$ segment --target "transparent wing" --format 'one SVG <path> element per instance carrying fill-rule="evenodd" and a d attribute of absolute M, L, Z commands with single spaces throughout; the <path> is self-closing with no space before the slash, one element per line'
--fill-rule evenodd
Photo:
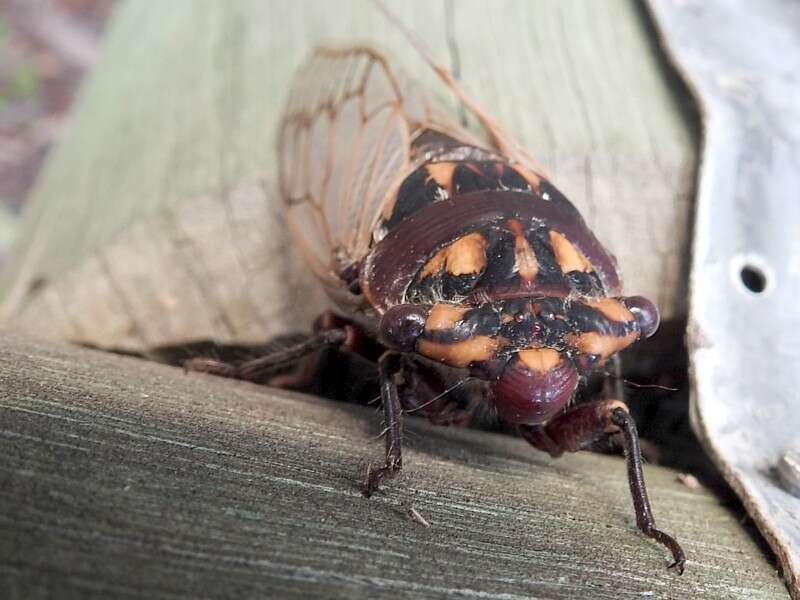
<path fill-rule="evenodd" d="M 488 134 L 490 142 L 490 147 L 496 150 L 507 159 L 526 169 L 534 176 L 545 175 L 544 169 L 514 136 L 504 128 L 471 96 L 466 91 L 447 68 L 438 63 L 422 39 L 403 23 L 401 19 L 380 0 L 375 0 L 375 5 L 384 15 L 406 38 L 410 44 L 440 79 L 454 94 L 460 101 L 464 107 L 474 115 Z"/>
<path fill-rule="evenodd" d="M 369 248 L 371 236 L 386 202 L 390 201 L 402 181 L 418 163 L 412 148 L 413 138 L 424 129 L 435 129 L 467 144 L 480 145 L 478 141 L 445 115 L 377 51 L 367 46 L 340 49 L 319 48 L 299 71 L 290 90 L 289 103 L 280 128 L 278 145 L 280 188 L 287 210 L 288 223 L 295 239 L 315 273 L 329 283 L 339 285 L 341 272 L 364 256 Z"/>

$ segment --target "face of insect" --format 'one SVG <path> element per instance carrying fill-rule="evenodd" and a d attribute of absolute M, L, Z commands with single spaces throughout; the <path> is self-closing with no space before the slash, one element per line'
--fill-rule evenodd
<path fill-rule="evenodd" d="M 642 337 L 649 337 L 657 329 L 659 318 L 657 308 L 643 297 L 618 298 L 552 297 L 518 298 L 488 302 L 478 306 L 447 303 L 397 305 L 385 311 L 380 324 L 381 339 L 388 347 L 404 352 L 414 352 L 452 367 L 469 369 L 471 375 L 492 382 L 495 406 L 502 418 L 510 423 L 530 425 L 545 422 L 567 404 L 576 390 L 580 375 L 602 367 L 608 358 Z"/>
<path fill-rule="evenodd" d="M 539 178 L 534 189 L 520 173 L 498 162 L 468 162 L 462 163 L 443 162 L 425 166 L 403 183 L 394 212 L 405 216 L 384 222 L 386 233 L 367 258 L 360 282 L 373 306 L 384 306 L 380 328 L 381 340 L 387 347 L 403 352 L 413 352 L 451 367 L 461 368 L 491 384 L 495 409 L 506 422 L 528 425 L 544 423 L 560 411 L 574 395 L 580 376 L 602 367 L 609 358 L 638 339 L 652 335 L 660 322 L 656 307 L 645 298 L 617 296 L 621 287 L 613 257 L 602 247 L 573 206 L 554 186 Z M 441 200 L 451 189 L 459 192 L 452 200 Z M 470 186 L 490 189 L 459 193 Z"/>

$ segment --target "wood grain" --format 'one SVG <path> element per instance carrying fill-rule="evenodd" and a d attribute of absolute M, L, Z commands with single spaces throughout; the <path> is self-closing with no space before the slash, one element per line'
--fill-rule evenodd
<path fill-rule="evenodd" d="M 208 337 L 222 342 L 255 341 L 307 324 L 326 302 L 309 273 L 290 249 L 274 192 L 275 160 L 274 133 L 291 75 L 312 47 L 323 42 L 367 41 L 385 48 L 428 88 L 443 88 L 406 42 L 367 1 L 334 2 L 174 0 L 154 10 L 147 2 L 124 3 L 114 20 L 101 63 L 87 85 L 71 125 L 37 187 L 16 258 L 0 279 L 4 321 L 42 335 L 131 349 Z M 477 0 L 430 2 L 417 1 L 392 4 L 403 20 L 428 42 L 437 58 L 450 65 L 477 99 L 537 155 L 555 181 L 583 211 L 591 226 L 619 259 L 629 294 L 644 294 L 658 301 L 666 318 L 685 315 L 685 272 L 696 139 L 677 92 L 662 67 L 643 13 L 634 0 L 588 3 L 577 0 L 520 0 L 491 6 Z"/>
<path fill-rule="evenodd" d="M 773 567 L 738 522 L 708 491 L 686 488 L 671 471 L 648 465 L 646 475 L 658 524 L 681 539 L 690 560 L 682 578 L 667 570 L 667 551 L 637 533 L 621 459 L 584 453 L 551 460 L 516 438 L 483 432 L 437 428 L 414 418 L 408 419 L 403 475 L 370 501 L 359 493 L 367 463 L 381 459 L 380 420 L 376 411 L 181 371 L 156 364 L 3 333 L 0 346 L 0 598 L 197 598 L 201 597 L 366 598 L 614 599 L 630 597 L 788 599 Z M 428 529 L 408 517 L 403 504 L 410 502 L 431 525 Z"/>

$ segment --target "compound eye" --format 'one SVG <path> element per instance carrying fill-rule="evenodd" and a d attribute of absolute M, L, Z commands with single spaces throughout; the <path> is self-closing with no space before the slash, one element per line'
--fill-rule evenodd
<path fill-rule="evenodd" d="M 641 333 L 641 338 L 649 338 L 656 332 L 660 324 L 660 315 L 657 307 L 649 300 L 641 296 L 625 297 L 623 302 L 633 315 Z"/>
<path fill-rule="evenodd" d="M 424 305 L 396 305 L 387 310 L 382 317 L 380 323 L 380 338 L 386 346 L 392 349 L 403 352 L 413 352 L 416 347 L 417 340 L 424 330 L 430 306 Z"/>

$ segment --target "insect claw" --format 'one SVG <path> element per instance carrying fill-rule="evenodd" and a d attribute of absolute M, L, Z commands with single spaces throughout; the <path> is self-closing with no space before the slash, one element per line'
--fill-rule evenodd
<path fill-rule="evenodd" d="M 683 575 L 684 571 L 685 558 L 681 558 L 676 560 L 668 566 L 668 569 L 675 569 L 678 575 Z"/>

